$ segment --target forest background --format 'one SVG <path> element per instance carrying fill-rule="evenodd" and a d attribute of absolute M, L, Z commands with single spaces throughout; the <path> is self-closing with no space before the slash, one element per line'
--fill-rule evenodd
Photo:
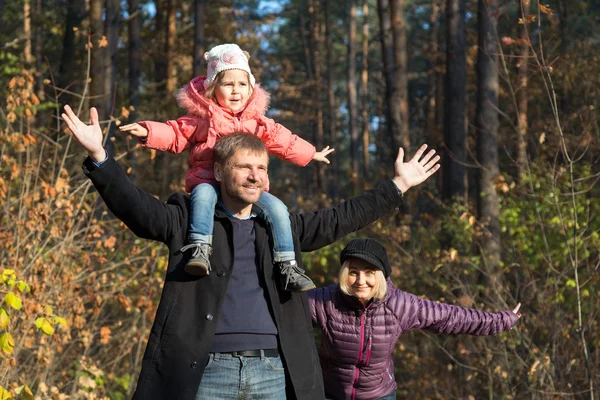
<path fill-rule="evenodd" d="M 600 394 L 600 273 L 600 203 L 598 199 L 599 87 L 600 1 L 573 0 L 346 0 L 289 0 L 284 2 L 249 0 L 0 0 L 0 323 L 0 398 L 128 399 L 133 392 L 167 266 L 166 247 L 136 238 L 107 212 L 79 167 L 86 156 L 57 116 L 67 102 L 87 120 L 89 106 L 98 107 L 106 134 L 106 145 L 139 186 L 165 200 L 170 192 L 182 190 L 187 157 L 144 150 L 116 128 L 119 124 L 148 119 L 162 121 L 183 115 L 175 100 L 176 91 L 194 76 L 205 74 L 204 51 L 217 44 L 235 42 L 250 53 L 254 76 L 272 94 L 269 115 L 318 147 L 335 146 L 331 165 L 294 166 L 271 160 L 272 192 L 282 198 L 293 212 L 309 211 L 335 203 L 392 176 L 392 163 L 400 145 L 411 155 L 424 142 L 443 155 L 442 169 L 424 185 L 407 193 L 405 208 L 357 234 L 379 239 L 388 249 L 397 287 L 427 298 L 487 310 L 511 309 L 521 301 L 523 317 L 516 329 L 493 338 L 437 336 L 417 331 L 403 336 L 394 351 L 399 398 L 446 399 L 598 398 Z M 320 285 L 335 282 L 342 242 L 304 256 L 309 275 Z"/>

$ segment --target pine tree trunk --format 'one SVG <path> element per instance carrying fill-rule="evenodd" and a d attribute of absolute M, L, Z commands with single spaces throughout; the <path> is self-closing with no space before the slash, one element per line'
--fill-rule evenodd
<path fill-rule="evenodd" d="M 446 98 L 444 139 L 446 147 L 443 163 L 443 186 L 442 197 L 446 200 L 456 196 L 465 198 L 466 192 L 466 176 L 464 164 L 466 160 L 466 81 L 467 77 L 465 31 L 466 0 L 448 0 L 447 9 L 447 22 L 448 26 L 447 39 L 446 85 L 445 98 Z"/>
<path fill-rule="evenodd" d="M 323 119 L 323 112 L 321 100 L 322 82 L 321 83 L 320 44 L 321 43 L 320 34 L 321 27 L 320 20 L 320 7 L 319 0 L 309 0 L 309 23 L 311 31 L 311 58 L 314 69 L 314 81 L 313 90 L 315 101 L 316 119 L 313 124 L 313 131 L 314 143 L 318 151 L 322 150 L 324 146 Z M 316 179 L 317 186 L 320 193 L 325 193 L 326 185 L 325 167 L 321 162 L 315 163 Z"/>
<path fill-rule="evenodd" d="M 167 0 L 155 0 L 156 13 L 155 14 L 155 30 L 154 35 L 156 47 L 154 48 L 155 72 L 155 79 L 157 94 L 159 99 L 164 99 L 166 96 L 165 90 L 166 84 L 166 65 L 167 61 L 164 53 L 164 49 L 166 46 L 166 33 L 164 27 L 166 23 L 165 13 Z"/>
<path fill-rule="evenodd" d="M 327 54 L 327 97 L 328 121 L 328 127 L 329 145 L 334 148 L 337 148 L 337 141 L 336 126 L 337 114 L 335 106 L 334 77 L 333 48 L 333 44 L 331 28 L 330 5 L 330 0 L 324 0 L 325 16 L 325 30 Z M 330 197 L 336 197 L 338 190 L 337 182 L 338 166 L 338 161 L 337 152 L 333 152 L 330 156 L 331 163 L 329 167 L 330 174 Z"/>
<path fill-rule="evenodd" d="M 432 144 L 437 144 L 439 141 L 437 137 L 437 123 L 436 119 L 437 99 L 436 95 L 437 91 L 437 78 L 439 55 L 438 37 L 439 33 L 440 0 L 431 0 L 431 9 L 429 23 L 430 28 L 428 52 L 429 56 L 428 89 L 427 115 L 426 124 L 426 142 Z"/>
<path fill-rule="evenodd" d="M 193 72 L 193 77 L 201 76 L 204 68 L 204 57 L 203 59 L 205 42 L 204 33 L 205 9 L 205 0 L 194 0 L 194 10 L 195 18 L 194 39 Z"/>
<path fill-rule="evenodd" d="M 362 5 L 363 22 L 362 31 L 362 60 L 361 83 L 362 101 L 361 112 L 362 134 L 363 169 L 363 182 L 367 182 L 369 178 L 370 162 L 369 152 L 370 138 L 369 129 L 368 106 L 369 93 L 368 88 L 368 67 L 369 45 L 369 25 L 368 23 L 369 9 L 367 0 L 363 0 Z"/>
<path fill-rule="evenodd" d="M 353 191 L 356 192 L 358 188 L 359 154 L 358 150 L 359 142 L 359 133 L 357 123 L 357 111 L 358 107 L 357 100 L 356 75 L 356 53 L 355 46 L 356 42 L 357 20 L 357 9 L 356 0 L 351 0 L 349 20 L 348 55 L 348 78 L 347 82 L 348 90 L 348 101 L 349 129 L 351 142 L 350 149 Z"/>
<path fill-rule="evenodd" d="M 477 155 L 480 166 L 478 184 L 478 215 L 481 222 L 486 228 L 481 238 L 481 250 L 485 268 L 488 285 L 495 293 L 499 293 L 502 276 L 500 266 L 500 240 L 499 199 L 495 188 L 499 175 L 498 146 L 498 95 L 499 77 L 497 65 L 498 44 L 496 31 L 497 23 L 497 0 L 478 0 L 478 62 L 477 66 L 478 80 L 476 105 Z"/>
<path fill-rule="evenodd" d="M 78 92 L 79 88 L 70 86 L 74 80 L 74 78 L 72 74 L 75 69 L 73 67 L 76 52 L 75 37 L 75 33 L 74 28 L 78 27 L 82 20 L 83 0 L 68 0 L 67 11 L 61 56 L 59 71 L 57 79 L 57 87 L 64 88 L 70 87 L 70 91 Z M 68 103 L 64 96 L 60 98 L 62 104 Z"/>
<path fill-rule="evenodd" d="M 174 56 L 174 51 L 176 36 L 176 4 L 177 0 L 168 0 L 167 7 L 166 36 L 164 54 L 167 62 L 166 71 L 166 89 L 168 94 L 172 94 L 176 88 L 176 72 Z"/>
<path fill-rule="evenodd" d="M 108 41 L 107 54 L 105 61 L 104 79 L 105 107 L 104 119 L 109 120 L 114 113 L 116 95 L 117 73 L 118 66 L 117 63 L 117 55 L 119 35 L 121 8 L 120 0 L 106 0 L 105 35 Z M 111 139 L 114 134 L 115 124 L 110 122 L 106 140 L 106 147 L 109 153 L 113 153 L 114 146 Z"/>
<path fill-rule="evenodd" d="M 518 70 L 517 77 L 518 83 L 517 92 L 518 114 L 518 130 L 517 151 L 517 176 L 520 181 L 526 172 L 525 168 L 527 161 L 528 121 L 527 112 L 528 114 L 528 92 L 527 88 L 528 84 L 528 73 L 529 51 L 530 45 L 528 42 L 525 23 L 519 27 L 519 39 L 521 40 L 520 51 L 518 62 Z M 529 15 L 530 4 L 530 0 L 520 0 L 523 20 Z"/>
<path fill-rule="evenodd" d="M 24 0 L 23 7 L 23 24 L 24 46 L 24 50 L 23 52 L 25 64 L 27 69 L 31 69 L 33 62 L 32 48 L 32 44 L 31 19 L 31 7 L 30 0 Z"/>
<path fill-rule="evenodd" d="M 90 0 L 90 12 L 89 10 L 90 26 L 91 58 L 91 66 L 90 105 L 97 108 L 100 118 L 105 117 L 105 104 L 106 102 L 104 88 L 104 63 L 106 56 L 105 47 L 100 47 L 101 40 L 103 35 L 103 25 L 102 16 L 104 7 L 102 0 Z"/>
<path fill-rule="evenodd" d="M 128 0 L 128 9 L 130 17 L 128 24 L 128 63 L 129 67 L 128 76 L 129 83 L 128 88 L 128 95 L 130 110 L 128 121 L 130 123 L 137 121 L 138 110 L 140 103 L 140 97 L 139 92 L 141 69 L 141 46 L 140 29 L 141 31 L 140 14 L 141 10 L 139 0 Z M 135 172 L 137 169 L 137 157 L 136 152 L 132 151 L 127 154 L 128 165 L 132 168 L 133 174 L 130 174 L 130 179 L 135 180 Z M 130 145 L 133 146 L 135 142 L 130 140 Z"/>
<path fill-rule="evenodd" d="M 0 0 L 0 23 L 2 20 L 4 8 L 4 0 Z"/>
<path fill-rule="evenodd" d="M 389 0 L 377 0 L 380 25 L 380 41 L 381 41 L 385 83 L 385 118 L 387 126 L 387 131 L 389 135 L 389 141 L 383 141 L 389 143 L 392 151 L 386 155 L 391 159 L 395 159 L 396 153 L 399 146 L 401 146 L 401 117 L 400 115 L 398 87 L 395 74 L 395 68 L 393 40 Z"/>
<path fill-rule="evenodd" d="M 410 125 L 408 103 L 407 54 L 407 40 L 405 10 L 405 0 L 390 0 L 391 20 L 391 24 L 393 36 L 394 58 L 395 74 L 398 91 L 398 103 L 396 103 L 400 113 L 400 129 L 399 144 L 407 153 L 410 148 L 410 140 L 409 133 Z"/>
<path fill-rule="evenodd" d="M 42 28 L 42 0 L 35 0 L 34 17 L 34 24 L 35 28 L 34 33 L 34 48 L 36 72 L 36 93 L 39 100 L 44 102 L 45 98 L 42 70 Z"/>

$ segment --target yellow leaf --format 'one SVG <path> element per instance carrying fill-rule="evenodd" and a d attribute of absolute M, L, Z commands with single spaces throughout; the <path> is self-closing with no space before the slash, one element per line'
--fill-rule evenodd
<path fill-rule="evenodd" d="M 26 385 L 22 385 L 22 386 L 15 388 L 15 393 L 20 395 L 20 399 L 29 400 L 33 400 L 34 396 L 30 388 Z"/>
<path fill-rule="evenodd" d="M 475 216 L 471 215 L 468 219 L 468 221 L 469 225 L 473 226 L 474 225 L 476 220 Z"/>
<path fill-rule="evenodd" d="M 4 387 L 0 386 L 0 400 L 12 400 L 13 398 L 10 394 Z"/>
<path fill-rule="evenodd" d="M 8 314 L 4 308 L 0 308 L 0 327 L 1 329 L 5 329 L 8 325 L 9 321 L 9 317 Z"/>
<path fill-rule="evenodd" d="M 62 326 L 66 326 L 67 324 L 66 319 L 62 317 L 60 317 L 54 316 L 53 319 L 54 324 L 58 324 Z"/>
<path fill-rule="evenodd" d="M 11 275 L 15 275 L 15 273 L 13 269 L 4 269 L 2 273 L 3 275 L 7 276 Z"/>
<path fill-rule="evenodd" d="M 10 292 L 8 293 L 7 293 L 4 299 L 5 303 L 9 305 L 11 307 L 16 310 L 18 310 L 22 308 L 22 303 L 19 297 L 15 294 L 11 292 Z"/>
<path fill-rule="evenodd" d="M 45 305 L 44 308 L 44 313 L 48 315 L 52 315 L 53 314 L 53 310 L 52 306 L 48 305 Z"/>
<path fill-rule="evenodd" d="M 10 333 L 7 332 L 0 336 L 0 350 L 4 351 L 5 353 L 10 354 L 13 352 L 14 344 L 14 340 Z"/>
<path fill-rule="evenodd" d="M 54 332 L 54 328 L 51 324 L 47 319 L 44 319 L 44 321 L 41 328 L 44 333 L 48 335 L 52 335 Z"/>
<path fill-rule="evenodd" d="M 450 260 L 453 261 L 455 261 L 457 259 L 458 255 L 458 251 L 456 249 L 452 248 L 449 251 Z"/>

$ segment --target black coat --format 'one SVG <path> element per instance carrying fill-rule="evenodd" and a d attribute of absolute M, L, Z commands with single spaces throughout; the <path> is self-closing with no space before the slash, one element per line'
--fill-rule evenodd
<path fill-rule="evenodd" d="M 197 278 L 185 273 L 183 268 L 187 259 L 179 250 L 187 243 L 189 215 L 189 198 L 183 194 L 173 194 L 165 204 L 135 186 L 112 157 L 96 169 L 89 158 L 83 164 L 84 171 L 91 180 L 110 210 L 139 237 L 160 241 L 168 245 L 170 255 L 163 291 L 142 362 L 142 368 L 134 399 L 162 399 L 194 400 L 214 337 L 220 309 L 232 267 L 232 224 L 224 213 L 216 212 L 213 236 L 213 253 L 210 259 L 212 271 L 208 277 Z M 288 398 L 313 400 L 324 397 L 323 381 L 313 334 L 311 315 L 305 295 L 278 290 L 267 230 L 258 217 L 255 221 L 257 255 L 263 272 L 271 310 L 278 329 L 279 349 L 286 371 L 286 390 Z M 376 188 L 332 208 L 304 214 L 290 214 L 297 261 L 301 260 L 300 253 L 319 249 L 367 225 L 396 208 L 402 203 L 401 193 L 392 181 L 384 181 Z"/>

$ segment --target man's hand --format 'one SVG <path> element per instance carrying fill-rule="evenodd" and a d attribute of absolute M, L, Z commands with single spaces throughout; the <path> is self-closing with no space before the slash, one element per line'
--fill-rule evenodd
<path fill-rule="evenodd" d="M 84 124 L 75 114 L 68 104 L 64 106 L 65 113 L 61 114 L 62 117 L 66 124 L 80 144 L 87 150 L 90 157 L 93 161 L 98 162 L 102 161 L 106 159 L 106 154 L 102 144 L 102 130 L 99 124 L 99 121 L 97 109 L 93 107 L 90 110 L 90 119 L 91 125 Z"/>
<path fill-rule="evenodd" d="M 419 160 L 427 148 L 427 145 L 422 145 L 409 162 L 405 163 L 404 160 L 404 150 L 400 147 L 397 158 L 394 164 L 395 171 L 395 175 L 393 179 L 399 190 L 404 193 L 411 187 L 415 186 L 423 182 L 437 171 L 440 167 L 440 165 L 436 163 L 440 160 L 440 156 L 435 156 L 435 150 L 431 150 L 420 160 Z"/>
<path fill-rule="evenodd" d="M 125 132 L 133 136 L 143 139 L 147 138 L 148 134 L 148 130 L 139 124 L 137 123 L 131 123 L 133 124 L 129 124 L 119 127 L 120 131 Z"/>

